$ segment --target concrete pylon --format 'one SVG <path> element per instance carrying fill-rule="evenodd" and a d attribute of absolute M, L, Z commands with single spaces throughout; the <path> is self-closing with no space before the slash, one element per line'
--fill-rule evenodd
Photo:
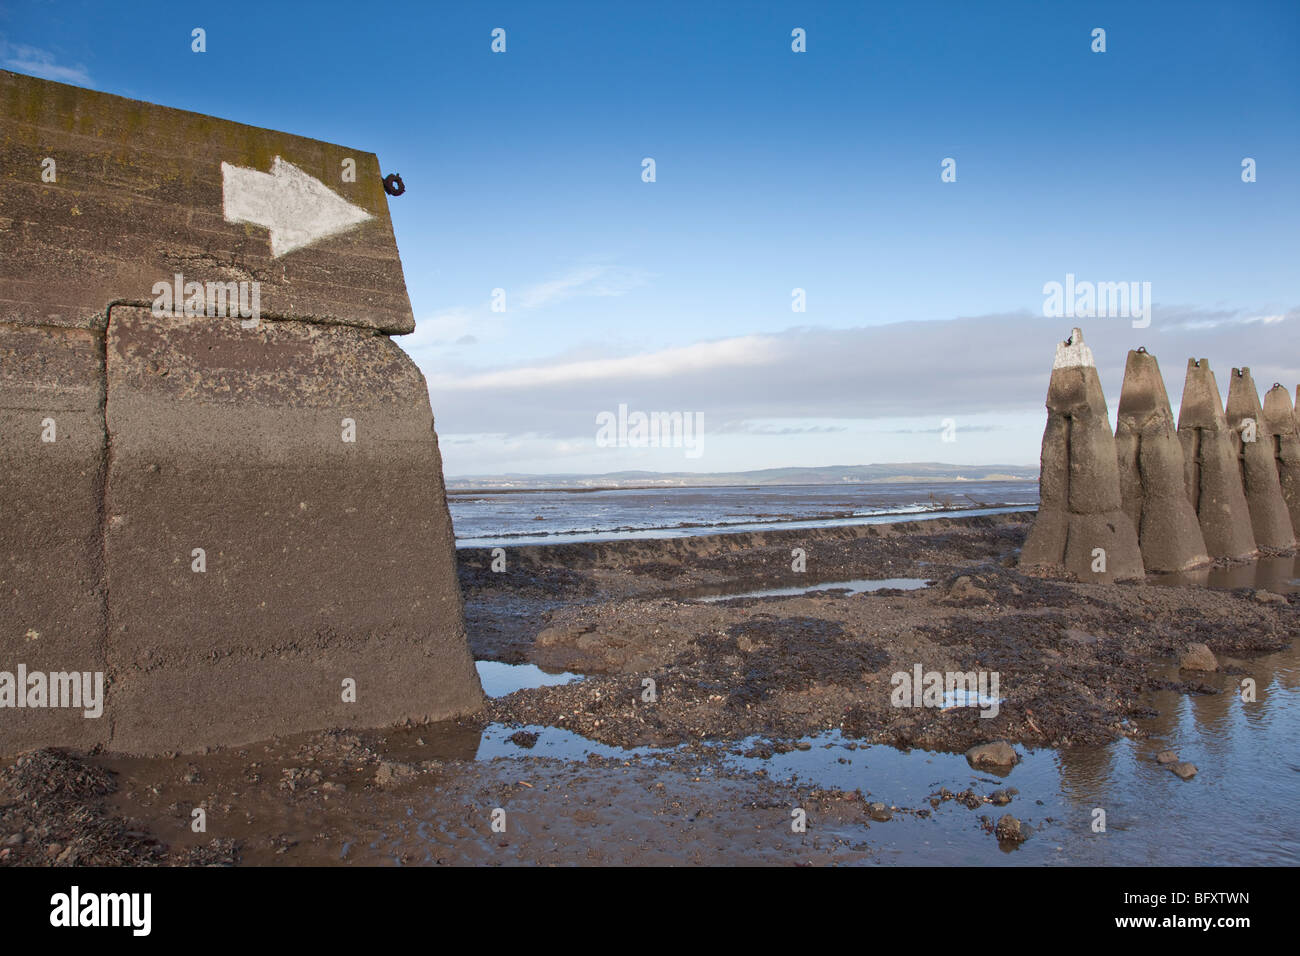
<path fill-rule="evenodd" d="M 1300 431 L 1295 422 L 1293 405 L 1288 390 L 1276 382 L 1266 395 L 1263 404 L 1262 435 L 1271 445 L 1283 496 L 1291 517 L 1293 530 L 1300 536 Z"/>
<path fill-rule="evenodd" d="M 1253 555 L 1257 550 L 1248 508 L 1216 380 L 1207 359 L 1189 359 L 1178 424 L 1178 435 L 1183 448 L 1187 495 L 1198 516 L 1208 552 L 1214 558 L 1238 558 Z"/>
<path fill-rule="evenodd" d="M 1258 394 L 1248 367 L 1232 370 L 1226 413 L 1233 448 L 1238 461 L 1253 531 L 1258 547 L 1289 549 L 1296 547 L 1296 539 L 1279 480 L 1272 443 L 1267 440 L 1262 425 L 1263 414 Z"/>
<path fill-rule="evenodd" d="M 1186 494 L 1183 451 L 1156 358 L 1142 348 L 1128 352 L 1115 432 L 1122 506 L 1137 530 L 1144 568 L 1148 571 L 1182 571 L 1211 562 L 1197 516 Z"/>
<path fill-rule="evenodd" d="M 1039 512 L 1022 550 L 1021 565 L 1024 569 L 1062 567 L 1086 582 L 1142 577 L 1143 568 L 1136 530 L 1122 508 L 1115 441 L 1093 356 L 1076 327 L 1065 342 L 1058 344 L 1047 396 L 1048 421 L 1042 441 Z"/>

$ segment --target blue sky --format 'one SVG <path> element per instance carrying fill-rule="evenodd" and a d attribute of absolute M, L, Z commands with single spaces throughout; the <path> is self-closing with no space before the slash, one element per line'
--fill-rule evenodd
<path fill-rule="evenodd" d="M 448 474 L 524 471 L 701 470 L 912 460 L 1036 462 L 1053 347 L 1074 322 L 1041 315 L 1046 281 L 1150 281 L 1154 321 L 1141 331 L 1119 317 L 1084 321 L 1114 413 L 1126 349 L 1143 344 L 1161 358 L 1175 405 L 1187 355 L 1208 356 L 1216 370 L 1251 364 L 1260 384 L 1300 381 L 1300 3 L 516 3 L 106 4 L 0 0 L 0 66 L 373 151 L 409 188 L 389 203 L 419 329 L 400 341 L 426 371 Z M 595 415 L 619 407 L 703 412 L 706 453 L 689 459 L 679 449 L 597 448 Z M 208 53 L 190 52 L 191 28 L 206 29 Z M 807 53 L 791 52 L 792 28 L 807 30 Z M 957 182 L 939 181 L 944 157 L 957 160 Z M 1242 158 L 1256 159 L 1258 181 L 1241 182 Z M 506 29 L 506 53 L 490 51 L 492 28 Z M 506 313 L 490 311 L 492 289 L 506 289 Z M 791 312 L 792 288 L 806 289 L 807 311 Z M 655 158 L 657 182 L 641 181 L 642 158 Z M 955 419 L 957 441 L 940 442 L 942 419 Z M 1091 52 L 1093 28 L 1106 29 L 1106 53 Z"/>

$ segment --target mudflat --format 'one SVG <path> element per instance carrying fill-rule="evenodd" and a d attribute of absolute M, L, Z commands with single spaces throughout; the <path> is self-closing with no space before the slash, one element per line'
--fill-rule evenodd
<path fill-rule="evenodd" d="M 0 864 L 98 864 L 850 863 L 880 860 L 882 846 L 946 805 L 970 808 L 972 826 L 990 846 L 1009 851 L 1036 830 L 1053 826 L 1002 780 L 999 751 L 1026 758 L 1041 747 L 1063 754 L 1126 738 L 1147 749 L 1157 702 L 1231 692 L 1254 658 L 1290 647 L 1300 621 L 1294 597 L 1252 587 L 1227 590 L 1137 582 L 1102 584 L 1022 575 L 1014 565 L 1032 515 L 1011 514 L 851 527 L 505 549 L 505 570 L 493 571 L 490 550 L 460 549 L 459 570 L 474 658 L 582 675 L 567 684 L 526 688 L 494 699 L 476 717 L 359 733 L 344 729 L 276 738 L 257 745 L 162 758 L 36 751 L 0 769 Z M 846 767 L 877 745 L 960 755 L 981 744 L 993 764 L 970 764 L 969 784 L 904 798 L 865 768 L 850 787 L 782 778 L 764 768 L 815 746 Z M 996 706 L 899 706 L 896 675 L 922 672 L 997 673 Z M 558 740 L 567 759 L 553 757 L 539 738 Z M 1161 786 L 1197 786 L 1167 774 Z M 202 809 L 205 828 L 196 832 L 194 809 Z M 728 597 L 775 588 L 776 595 Z M 871 590 L 864 578 L 896 585 Z"/>

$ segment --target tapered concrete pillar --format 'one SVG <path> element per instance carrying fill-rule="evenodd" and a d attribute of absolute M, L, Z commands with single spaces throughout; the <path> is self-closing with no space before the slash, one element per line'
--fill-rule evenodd
<path fill-rule="evenodd" d="M 1047 396 L 1048 420 L 1042 443 L 1039 512 L 1022 551 L 1021 565 L 1025 570 L 1063 568 L 1086 582 L 1142 577 L 1143 568 L 1136 530 L 1122 508 L 1115 442 L 1093 356 L 1076 327 L 1067 341 L 1058 344 Z"/>
<path fill-rule="evenodd" d="M 1284 500 L 1290 513 L 1293 531 L 1300 537 L 1300 431 L 1295 422 L 1294 411 L 1288 390 L 1276 382 L 1266 395 L 1263 404 L 1263 418 L 1262 422 L 1264 437 L 1271 445 Z"/>
<path fill-rule="evenodd" d="M 1209 555 L 1214 558 L 1248 557 L 1257 551 L 1248 508 L 1216 380 L 1207 359 L 1189 359 L 1178 424 L 1178 435 L 1183 447 L 1187 495 L 1197 513 Z"/>
<path fill-rule="evenodd" d="M 1268 441 L 1262 425 L 1263 413 L 1258 394 L 1248 367 L 1232 370 L 1226 414 L 1231 436 L 1232 446 L 1238 461 L 1253 531 L 1258 547 L 1289 549 L 1296 547 L 1296 538 L 1280 485 L 1272 442 Z"/>
<path fill-rule="evenodd" d="M 1119 405 L 1116 439 L 1122 506 L 1137 530 L 1143 563 L 1146 571 L 1182 571 L 1211 562 L 1195 510 L 1186 494 L 1183 452 L 1157 361 L 1145 349 L 1129 350 Z"/>

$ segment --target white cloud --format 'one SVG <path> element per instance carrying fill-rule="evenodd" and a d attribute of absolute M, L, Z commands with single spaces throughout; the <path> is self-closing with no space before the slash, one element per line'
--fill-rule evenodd
<path fill-rule="evenodd" d="M 746 336 L 635 355 L 511 369 L 456 377 L 430 375 L 430 387 L 440 390 L 467 390 L 531 388 L 634 379 L 668 378 L 676 375 L 728 368 L 761 366 L 775 363 L 780 357 L 779 340 L 770 336 Z"/>
<path fill-rule="evenodd" d="M 93 82 L 85 66 L 81 64 L 70 66 L 57 63 L 54 54 L 46 50 L 24 45 L 13 45 L 0 40 L 0 62 L 5 68 L 50 80 L 86 87 L 93 86 Z"/>
<path fill-rule="evenodd" d="M 751 442 L 772 443 L 774 460 L 782 456 L 776 446 L 795 436 L 756 434 L 766 421 L 785 426 L 829 428 L 847 421 L 912 419 L 927 432 L 915 437 L 922 442 L 944 417 L 967 423 L 972 415 L 1025 415 L 1035 420 L 1042 412 L 1055 346 L 1069 333 L 1070 321 L 1046 319 L 1026 312 L 927 322 L 904 322 L 856 328 L 796 327 L 777 334 L 742 336 L 638 354 L 557 355 L 548 361 L 487 370 L 425 366 L 440 432 L 548 435 L 556 440 L 591 435 L 596 414 L 625 403 L 633 410 L 703 412 L 709 434 L 744 433 Z M 1113 418 L 1128 350 L 1144 346 L 1159 358 L 1176 415 L 1188 357 L 1209 358 L 1226 394 L 1226 378 L 1232 366 L 1251 365 L 1257 383 L 1277 381 L 1292 385 L 1300 379 L 1300 309 L 1209 311 L 1157 306 L 1151 327 L 1138 330 L 1125 320 L 1094 319 L 1084 325 Z"/>

